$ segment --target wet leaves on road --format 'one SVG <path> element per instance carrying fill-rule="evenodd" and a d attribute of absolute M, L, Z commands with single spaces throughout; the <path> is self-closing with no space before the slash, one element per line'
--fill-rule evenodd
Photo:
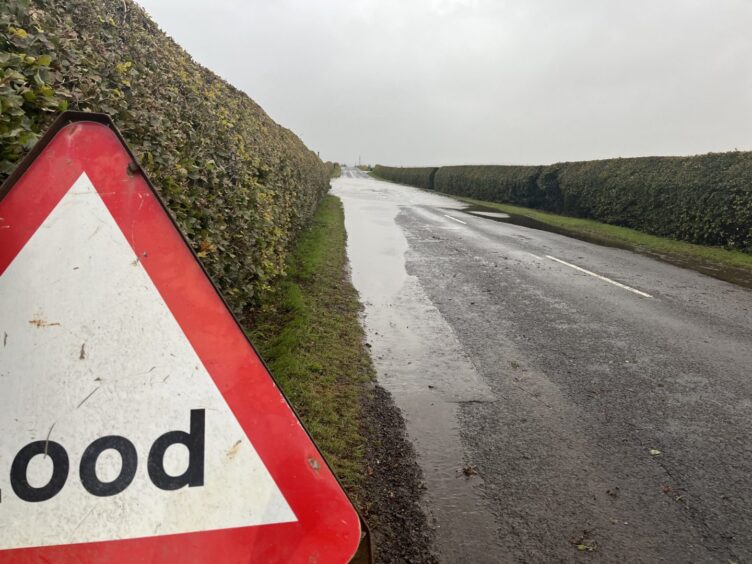
<path fill-rule="evenodd" d="M 473 465 L 468 464 L 463 467 L 462 472 L 466 477 L 468 477 L 473 476 L 478 474 L 478 468 Z"/>
<path fill-rule="evenodd" d="M 591 538 L 591 533 L 584 529 L 581 535 L 570 540 L 571 544 L 573 544 L 578 551 L 583 552 L 594 552 L 597 548 L 597 544 L 595 540 Z"/>

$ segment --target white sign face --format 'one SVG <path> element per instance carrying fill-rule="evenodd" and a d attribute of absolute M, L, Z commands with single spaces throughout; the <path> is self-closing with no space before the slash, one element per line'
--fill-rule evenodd
<path fill-rule="evenodd" d="M 83 173 L 0 277 L 0 388 L 3 400 L 0 416 L 0 549 L 124 539 L 297 521 L 288 504 L 88 177 Z"/>

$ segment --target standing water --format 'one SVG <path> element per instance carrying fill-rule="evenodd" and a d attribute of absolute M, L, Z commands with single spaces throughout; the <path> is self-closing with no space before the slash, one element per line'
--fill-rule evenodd
<path fill-rule="evenodd" d="M 415 447 L 427 487 L 425 508 L 436 531 L 437 548 L 442 561 L 455 562 L 462 558 L 472 562 L 499 561 L 495 549 L 498 528 L 481 495 L 482 480 L 466 460 L 457 422 L 457 411 L 462 402 L 492 401 L 492 395 L 464 352 L 451 328 L 424 292 L 417 277 L 408 275 L 406 268 L 407 241 L 396 221 L 402 203 L 427 204 L 458 208 L 464 207 L 453 200 L 405 187 L 354 176 L 350 170 L 345 176 L 335 181 L 333 193 L 341 198 L 344 206 L 352 279 L 364 305 L 363 320 L 380 384 L 390 392 L 405 418 L 408 436 Z"/>

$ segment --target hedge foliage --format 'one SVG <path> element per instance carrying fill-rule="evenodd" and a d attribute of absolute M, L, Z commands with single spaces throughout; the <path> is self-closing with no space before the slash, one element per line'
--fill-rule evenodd
<path fill-rule="evenodd" d="M 609 223 L 631 227 L 655 234 L 707 245 L 720 245 L 741 250 L 752 251 L 752 152 L 730 152 L 689 157 L 661 157 L 621 159 L 566 164 L 552 167 L 556 172 L 557 188 L 561 195 L 559 209 L 566 214 L 597 219 Z"/>
<path fill-rule="evenodd" d="M 337 178 L 341 176 L 341 165 L 336 162 L 326 161 L 325 164 L 330 178 Z"/>
<path fill-rule="evenodd" d="M 752 152 L 729 152 L 687 157 L 650 157 L 563 163 L 546 166 L 456 166 L 439 168 L 430 187 L 442 192 L 485 200 L 520 205 L 637 229 L 652 234 L 708 245 L 715 245 L 752 252 Z M 401 183 L 426 188 L 425 182 L 409 182 L 412 175 L 421 178 L 423 169 L 391 169 L 387 167 L 377 167 L 387 171 L 400 170 Z M 388 171 L 384 178 L 391 179 Z"/>
<path fill-rule="evenodd" d="M 144 11 L 130 0 L 4 0 L 0 16 L 0 180 L 4 179 L 50 124 L 58 111 L 66 109 L 103 112 L 111 115 L 144 168 L 235 311 L 255 305 L 270 283 L 284 272 L 286 254 L 291 241 L 309 219 L 329 186 L 329 170 L 293 133 L 273 122 L 253 100 L 192 60 L 190 56 L 160 30 Z"/>
<path fill-rule="evenodd" d="M 376 165 L 373 170 L 374 174 L 379 177 L 395 182 L 427 189 L 432 189 L 434 177 L 438 169 L 434 167 L 411 168 L 393 167 L 388 167 L 380 165 Z"/>
<path fill-rule="evenodd" d="M 540 167 L 519 166 L 453 166 L 449 167 L 441 167 L 436 174 L 433 188 L 443 192 L 486 200 L 495 201 L 502 197 L 506 201 L 513 201 L 528 207 L 539 207 L 543 196 L 537 188 L 537 181 L 540 171 Z"/>

